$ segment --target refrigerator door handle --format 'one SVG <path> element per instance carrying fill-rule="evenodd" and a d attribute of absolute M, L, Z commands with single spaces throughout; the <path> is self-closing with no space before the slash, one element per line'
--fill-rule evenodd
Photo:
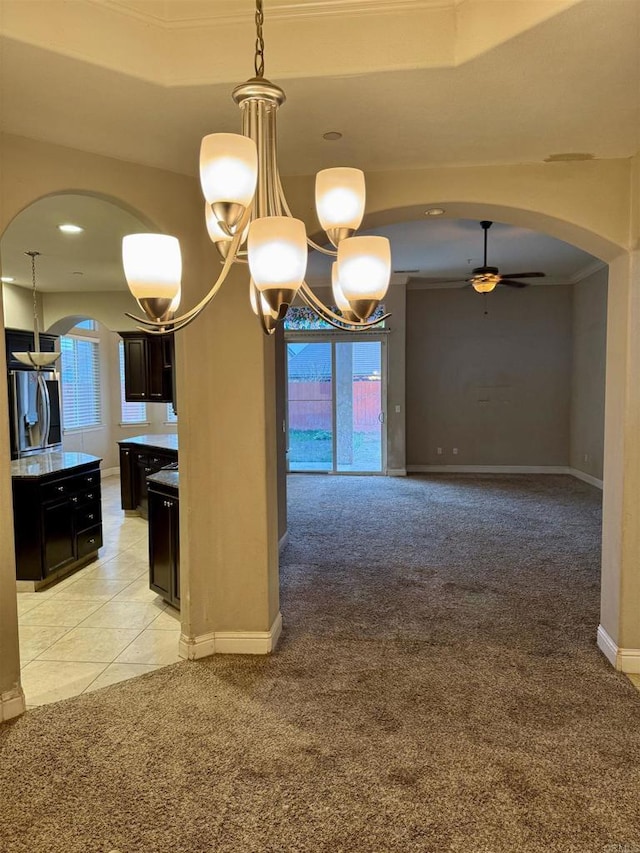
<path fill-rule="evenodd" d="M 13 419 L 14 432 L 12 454 L 15 453 L 17 457 L 20 450 L 20 437 L 19 422 L 18 399 L 17 377 L 14 371 L 10 375 L 12 395 L 12 410 L 11 415 Z"/>
<path fill-rule="evenodd" d="M 38 372 L 37 380 L 40 387 L 43 415 L 43 421 L 41 439 L 41 446 L 46 447 L 49 443 L 49 436 L 51 424 L 51 406 L 49 392 L 46 381 L 43 376 L 42 373 Z"/>

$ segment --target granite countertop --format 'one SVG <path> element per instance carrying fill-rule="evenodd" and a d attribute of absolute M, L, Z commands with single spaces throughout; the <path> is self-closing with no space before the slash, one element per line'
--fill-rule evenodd
<path fill-rule="evenodd" d="M 25 457 L 11 462 L 11 473 L 13 478 L 26 479 L 37 478 L 73 469 L 88 464 L 103 461 L 98 457 L 79 452 L 66 452 L 54 451 Z"/>
<path fill-rule="evenodd" d="M 161 469 L 161 470 L 147 477 L 147 482 L 155 483 L 159 485 L 167 486 L 172 488 L 179 489 L 179 472 L 177 469 L 167 470 Z"/>
<path fill-rule="evenodd" d="M 146 434 L 130 437 L 125 439 L 121 439 L 117 444 L 135 444 L 162 449 L 178 451 L 178 438 L 177 434 Z"/>

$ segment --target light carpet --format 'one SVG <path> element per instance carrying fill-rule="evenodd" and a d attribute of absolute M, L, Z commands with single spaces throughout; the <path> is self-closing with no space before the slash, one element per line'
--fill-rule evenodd
<path fill-rule="evenodd" d="M 282 559 L 282 601 L 285 629 L 277 654 L 267 657 L 223 657 L 176 665 L 140 678 L 35 710 L 0 729 L 0 851 L 6 853 L 236 853 L 401 853 L 514 853 L 640 853 L 640 696 L 624 676 L 613 671 L 594 645 L 599 612 L 600 492 L 566 476 L 449 476 L 397 478 L 301 476 L 290 477 L 290 540 Z"/>

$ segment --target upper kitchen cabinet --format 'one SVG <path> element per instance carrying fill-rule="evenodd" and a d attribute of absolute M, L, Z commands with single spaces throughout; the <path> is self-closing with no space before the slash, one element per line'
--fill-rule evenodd
<path fill-rule="evenodd" d="M 8 370 L 25 370 L 32 369 L 14 358 L 13 353 L 18 352 L 33 351 L 34 347 L 34 335 L 33 331 L 7 328 L 5 332 L 6 356 Z M 44 352 L 52 352 L 56 351 L 56 345 L 58 340 L 58 336 L 40 333 L 40 350 Z"/>
<path fill-rule="evenodd" d="M 124 345 L 125 396 L 126 402 L 174 402 L 173 387 L 174 341 L 173 335 L 156 336 L 139 332 L 120 332 Z"/>

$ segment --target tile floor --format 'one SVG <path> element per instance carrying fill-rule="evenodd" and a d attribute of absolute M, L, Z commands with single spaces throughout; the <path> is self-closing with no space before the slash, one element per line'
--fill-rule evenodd
<path fill-rule="evenodd" d="M 120 486 L 118 477 L 112 476 L 102 480 L 103 535 L 104 544 L 99 553 L 99 559 L 48 589 L 34 593 L 18 593 L 18 600 L 22 682 L 28 708 L 56 701 L 112 684 L 178 661 L 178 644 L 180 633 L 179 613 L 168 605 L 148 587 L 148 528 L 146 520 L 136 517 L 125 517 L 120 507 Z"/>

